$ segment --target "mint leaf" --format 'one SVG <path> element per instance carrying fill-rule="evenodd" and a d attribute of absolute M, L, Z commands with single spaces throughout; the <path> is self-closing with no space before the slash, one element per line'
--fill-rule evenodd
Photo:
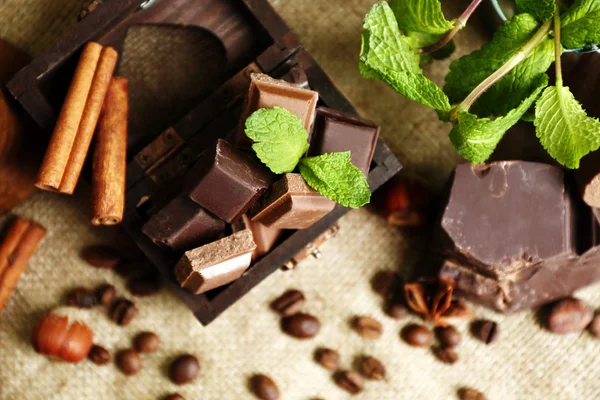
<path fill-rule="evenodd" d="M 253 113 L 245 122 L 245 132 L 248 137 L 253 140 L 252 148 L 260 160 L 273 172 L 277 174 L 293 172 L 301 157 L 308 151 L 308 134 L 299 118 L 286 109 L 275 107 L 271 109 L 260 109 Z"/>
<path fill-rule="evenodd" d="M 302 159 L 299 164 L 299 168 L 300 172 L 310 187 L 314 189 L 324 196 L 344 206 L 354 208 L 358 208 L 368 203 L 371 195 L 368 184 L 364 175 L 359 169 L 350 162 L 350 152 L 340 152 L 336 153 L 329 153 L 317 156 Z"/>
<path fill-rule="evenodd" d="M 375 4 L 366 16 L 362 38 L 362 45 L 359 68 L 364 77 L 368 79 L 378 78 L 383 80 L 405 97 L 438 110 L 450 110 L 450 104 L 446 96 L 440 88 L 422 74 L 419 64 L 419 56 L 410 44 L 414 44 L 414 39 L 403 36 L 398 28 L 393 12 L 385 1 Z"/>
<path fill-rule="evenodd" d="M 596 0 L 576 0 L 572 6 L 561 16 L 561 42 L 564 47 L 568 49 L 577 49 L 582 48 L 588 45 L 600 44 L 600 1 Z"/>
<path fill-rule="evenodd" d="M 535 17 L 538 21 L 542 22 L 546 21 L 552 17 L 556 9 L 555 0 L 516 0 L 517 13 L 528 13 Z"/>
<path fill-rule="evenodd" d="M 418 32 L 406 32 L 405 35 L 412 40 L 411 45 L 412 48 L 424 48 L 436 43 L 440 41 L 444 36 L 444 34 L 433 34 Z"/>
<path fill-rule="evenodd" d="M 548 83 L 548 75 L 542 74 L 536 78 L 535 88 L 529 95 L 518 107 L 510 111 L 504 116 L 493 119 L 485 118 L 479 118 L 475 115 L 465 111 L 459 112 L 457 115 L 458 124 L 454 127 L 450 134 L 451 141 L 458 153 L 467 159 L 474 163 L 481 163 L 487 160 L 491 155 L 502 138 L 505 132 L 518 122 L 521 117 L 528 111 Z"/>
<path fill-rule="evenodd" d="M 433 34 L 443 34 L 450 30 L 454 27 L 452 23 L 446 20 L 441 9 L 441 4 L 439 0 L 391 0 L 390 5 L 395 15 L 399 26 L 405 33 L 412 32 L 417 32 Z"/>
<path fill-rule="evenodd" d="M 568 168 L 578 168 L 580 159 L 587 154 L 598 149 L 600 145 L 600 121 L 588 116 L 568 88 L 560 85 L 548 87 L 537 102 L 535 109 L 535 118 L 536 134 L 543 146 L 552 157 Z"/>
<path fill-rule="evenodd" d="M 528 14 L 519 14 L 508 21 L 496 31 L 492 40 L 480 49 L 458 59 L 450 65 L 450 70 L 446 78 L 444 90 L 451 103 L 459 103 L 480 83 L 499 68 L 531 38 L 538 28 L 538 23 L 534 17 Z"/>

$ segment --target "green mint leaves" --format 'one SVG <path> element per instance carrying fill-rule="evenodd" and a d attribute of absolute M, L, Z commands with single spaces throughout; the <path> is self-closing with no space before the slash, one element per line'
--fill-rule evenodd
<path fill-rule="evenodd" d="M 272 109 L 260 109 L 253 113 L 245 122 L 245 134 L 253 141 L 252 148 L 256 153 L 257 157 L 273 172 L 277 174 L 293 172 L 301 157 L 308 151 L 308 134 L 299 118 L 286 109 L 276 107 Z"/>
<path fill-rule="evenodd" d="M 368 184 L 362 172 L 350 162 L 350 152 L 341 152 L 339 153 L 329 153 L 314 157 L 305 158 L 300 161 L 299 166 L 300 172 L 310 187 L 314 189 L 324 196 L 344 206 L 354 208 L 358 208 L 368 203 L 371 195 Z"/>
<path fill-rule="evenodd" d="M 412 100 L 440 111 L 449 111 L 451 107 L 447 97 L 440 88 L 422 74 L 419 64 L 419 57 L 412 45 L 416 41 L 402 34 L 392 10 L 386 1 L 375 4 L 366 16 L 362 38 L 362 46 L 360 58 L 360 70 L 363 76 L 368 79 L 379 79 L 383 80 L 404 96 Z"/>
<path fill-rule="evenodd" d="M 517 13 L 526 13 L 530 14 L 535 17 L 538 21 L 543 22 L 548 20 L 553 17 L 553 15 L 556 9 L 555 0 L 516 0 Z"/>
<path fill-rule="evenodd" d="M 600 1 L 596 0 L 576 0 L 572 6 L 561 16 L 562 22 L 561 42 L 564 47 L 568 49 L 575 49 L 582 48 L 589 45 L 596 45 L 600 44 Z"/>
<path fill-rule="evenodd" d="M 398 27 L 405 32 L 417 32 L 431 34 L 443 34 L 454 27 L 452 23 L 446 20 L 442 12 L 440 0 L 390 0 L 390 6 L 396 18 Z"/>
<path fill-rule="evenodd" d="M 299 165 L 300 172 L 310 186 L 324 196 L 346 207 L 358 208 L 369 202 L 371 195 L 367 181 L 363 173 L 350 162 L 350 152 L 330 153 L 314 157 L 301 159 L 309 148 L 308 135 L 299 118 L 286 109 L 275 107 L 271 109 L 259 109 L 249 116 L 245 123 L 245 133 L 253 142 L 252 147 L 258 158 L 275 174 L 291 173 Z"/>
<path fill-rule="evenodd" d="M 588 117 L 583 109 L 568 88 L 561 85 L 557 85 L 545 89 L 535 108 L 535 123 L 537 135 L 544 147 L 552 157 L 562 164 L 569 168 L 578 168 L 580 159 L 591 151 L 597 150 L 600 146 L 600 121 L 594 118 Z"/>

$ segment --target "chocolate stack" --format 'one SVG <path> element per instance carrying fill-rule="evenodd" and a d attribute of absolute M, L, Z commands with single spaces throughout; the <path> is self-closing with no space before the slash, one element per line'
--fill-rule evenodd
<path fill-rule="evenodd" d="M 249 150 L 252 143 L 244 133 L 245 120 L 257 109 L 279 107 L 287 109 L 300 119 L 309 136 L 310 156 L 339 151 L 351 151 L 351 160 L 367 177 L 379 132 L 379 126 L 356 116 L 317 106 L 319 96 L 317 92 L 307 89 L 305 85 L 293 84 L 261 74 L 253 74 L 238 129 L 231 141 L 219 140 L 203 153 L 187 175 L 181 191 L 169 203 L 150 218 L 143 228 L 143 233 L 157 245 L 178 254 L 185 253 L 175 267 L 175 275 L 181 286 L 197 294 L 225 285 L 239 278 L 253 262 L 268 253 L 283 238 L 284 230 L 306 229 L 334 209 L 335 203 L 309 187 L 300 174 L 293 173 L 277 176 L 267 169 Z"/>

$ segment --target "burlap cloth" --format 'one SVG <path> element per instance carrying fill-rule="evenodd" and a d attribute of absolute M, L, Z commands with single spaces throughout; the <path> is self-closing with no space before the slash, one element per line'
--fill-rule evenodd
<path fill-rule="evenodd" d="M 344 399 L 350 397 L 334 385 L 331 374 L 311 361 L 314 349 L 321 345 L 336 348 L 342 354 L 342 366 L 349 368 L 355 356 L 368 353 L 381 359 L 388 368 L 388 378 L 382 382 L 369 382 L 357 399 L 454 399 L 457 388 L 466 385 L 483 390 L 490 399 L 599 399 L 600 342 L 585 333 L 559 337 L 541 329 L 531 311 L 505 317 L 477 307 L 476 315 L 490 317 L 500 323 L 501 340 L 490 346 L 483 345 L 468 335 L 466 325 L 459 326 L 466 338 L 457 350 L 461 360 L 451 367 L 436 361 L 428 349 L 413 349 L 399 339 L 399 331 L 408 321 L 397 322 L 383 315 L 381 300 L 370 290 L 369 279 L 380 269 L 398 269 L 406 276 L 413 267 L 419 249 L 427 245 L 418 234 L 391 229 L 382 220 L 365 210 L 352 212 L 341 221 L 341 234 L 322 247 L 323 259 L 305 261 L 295 272 L 276 272 L 207 328 L 202 327 L 177 298 L 166 290 L 154 297 L 137 300 L 140 312 L 131 325 L 123 329 L 115 326 L 100 308 L 89 311 L 94 322 L 95 341 L 113 351 L 131 346 L 132 337 L 141 330 L 154 330 L 162 339 L 161 351 L 143 357 L 144 369 L 136 376 L 127 378 L 112 365 L 98 367 L 87 361 L 77 365 L 54 362 L 34 353 L 28 338 L 41 313 L 59 304 L 66 289 L 81 285 L 91 287 L 104 282 L 114 283 L 120 293 L 126 293 L 122 280 L 109 271 L 95 270 L 81 263 L 77 252 L 84 244 L 113 241 L 114 230 L 92 228 L 88 222 L 88 200 L 86 191 L 81 189 L 75 199 L 41 192 L 15 211 L 38 220 L 50 230 L 2 314 L 0 322 L 0 398 L 5 399 L 155 399 L 177 390 L 188 399 L 251 399 L 246 379 L 257 371 L 272 376 L 281 390 L 283 399 Z M 407 172 L 425 178 L 439 189 L 458 160 L 447 138 L 449 127 L 439 122 L 433 112 L 405 100 L 381 83 L 362 80 L 356 68 L 361 20 L 374 0 L 279 0 L 274 5 L 337 84 L 364 114 L 383 125 L 382 136 L 405 165 Z M 74 26 L 81 0 L 0 0 L 0 35 L 37 55 L 62 33 Z M 320 318 L 323 328 L 317 338 L 301 342 L 281 334 L 278 319 L 268 308 L 269 301 L 291 287 L 303 290 L 307 298 L 306 310 Z M 170 361 L 181 352 L 194 352 L 202 360 L 202 376 L 189 386 L 176 387 L 165 376 Z M 381 340 L 366 341 L 351 331 L 348 322 L 356 314 L 372 315 L 385 325 Z M 480 45 L 484 39 L 476 22 L 466 30 L 472 34 L 467 44 L 465 32 L 458 37 L 460 55 Z M 599 285 L 579 292 L 593 307 L 600 307 Z M 427 72 L 440 83 L 448 61 Z M 451 12 L 460 9 L 462 2 L 447 2 Z"/>

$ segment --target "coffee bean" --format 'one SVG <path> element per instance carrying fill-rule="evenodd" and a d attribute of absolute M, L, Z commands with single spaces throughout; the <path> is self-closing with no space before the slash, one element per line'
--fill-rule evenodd
<path fill-rule="evenodd" d="M 68 293 L 66 297 L 66 304 L 70 306 L 74 306 L 82 308 L 91 308 L 97 305 L 97 298 L 95 294 L 90 289 L 80 287 L 73 290 Z"/>
<path fill-rule="evenodd" d="M 159 277 L 155 275 L 147 275 L 132 279 L 127 282 L 127 287 L 131 294 L 138 296 L 149 296 L 157 293 L 161 288 L 161 281 Z"/>
<path fill-rule="evenodd" d="M 320 321 L 315 317 L 311 315 L 303 313 L 298 313 L 291 316 L 283 318 L 281 321 L 281 328 L 287 334 L 300 339 L 305 339 L 314 337 L 320 331 Z"/>
<path fill-rule="evenodd" d="M 290 316 L 300 312 L 302 307 L 305 302 L 305 298 L 302 292 L 297 290 L 288 290 L 276 299 L 271 303 L 271 309 L 279 314 L 284 317 Z"/>
<path fill-rule="evenodd" d="M 144 332 L 137 335 L 134 340 L 134 348 L 140 353 L 147 353 L 156 351 L 159 347 L 160 341 L 157 335 L 151 332 Z"/>
<path fill-rule="evenodd" d="M 375 276 L 372 281 L 372 286 L 373 290 L 386 300 L 399 296 L 402 289 L 402 279 L 399 274 L 393 271 L 379 271 Z"/>
<path fill-rule="evenodd" d="M 136 261 L 132 262 L 125 262 L 121 263 L 116 266 L 115 271 L 118 275 L 127 280 L 130 280 L 146 276 L 150 276 L 153 275 L 158 276 L 156 269 L 146 261 Z"/>
<path fill-rule="evenodd" d="M 340 357 L 338 352 L 332 349 L 326 348 L 319 348 L 315 353 L 315 361 L 320 364 L 324 368 L 333 371 L 335 371 L 339 366 L 340 361 Z"/>
<path fill-rule="evenodd" d="M 448 326 L 446 327 L 439 327 L 435 328 L 435 332 L 436 336 L 441 344 L 445 347 L 452 347 L 456 346 L 461 342 L 462 336 L 460 332 L 453 326 Z"/>
<path fill-rule="evenodd" d="M 405 318 L 409 315 L 409 312 L 406 306 L 393 302 L 389 302 L 386 306 L 384 310 L 387 315 L 392 318 L 397 320 L 401 320 Z"/>
<path fill-rule="evenodd" d="M 589 326 L 588 329 L 591 334 L 596 337 L 600 337 L 600 313 L 596 313 Z"/>
<path fill-rule="evenodd" d="M 405 342 L 412 346 L 419 347 L 425 347 L 430 345 L 432 341 L 432 332 L 426 327 L 421 325 L 415 324 L 411 324 L 404 327 L 401 332 L 401 335 Z"/>
<path fill-rule="evenodd" d="M 486 344 L 489 344 L 497 340 L 499 335 L 499 328 L 496 322 L 488 320 L 477 320 L 471 323 L 471 332 L 473 336 L 481 341 Z"/>
<path fill-rule="evenodd" d="M 175 394 L 171 394 L 165 397 L 164 400 L 185 400 L 185 398 L 181 395 L 178 393 L 173 393 Z"/>
<path fill-rule="evenodd" d="M 111 361 L 111 356 L 107 349 L 97 345 L 93 345 L 88 354 L 88 358 L 95 364 L 100 365 L 105 365 Z"/>
<path fill-rule="evenodd" d="M 82 249 L 80 257 L 93 267 L 100 268 L 106 268 L 111 269 L 117 266 L 122 260 L 121 254 L 113 248 L 102 245 L 91 245 L 93 246 L 88 246 Z"/>
<path fill-rule="evenodd" d="M 381 335 L 383 331 L 383 328 L 380 322 L 370 317 L 366 316 L 360 316 L 354 318 L 352 322 L 352 327 L 358 334 L 364 338 L 373 339 L 378 339 Z"/>
<path fill-rule="evenodd" d="M 372 380 L 381 380 L 385 378 L 386 374 L 386 369 L 384 365 L 377 359 L 371 356 L 364 356 L 359 360 L 358 365 L 359 372 L 366 378 Z"/>
<path fill-rule="evenodd" d="M 131 349 L 127 349 L 122 351 L 117 354 L 117 365 L 120 370 L 126 375 L 134 375 L 141 370 L 142 366 L 142 361 L 139 354 L 135 350 Z"/>
<path fill-rule="evenodd" d="M 334 374 L 334 379 L 337 385 L 344 390 L 351 394 L 356 394 L 362 391 L 364 385 L 362 377 L 357 373 L 353 371 L 349 371 L 339 371 Z"/>
<path fill-rule="evenodd" d="M 250 380 L 250 386 L 252 391 L 256 397 L 262 400 L 278 400 L 280 395 L 279 390 L 277 386 L 273 380 L 269 376 L 258 374 L 253 376 Z"/>
<path fill-rule="evenodd" d="M 192 355 L 186 354 L 179 357 L 173 361 L 171 365 L 169 374 L 171 381 L 176 384 L 180 385 L 192 382 L 197 376 L 200 370 L 200 364 L 197 358 Z"/>
<path fill-rule="evenodd" d="M 454 351 L 452 347 L 439 346 L 433 349 L 433 353 L 438 360 L 446 364 L 454 364 L 459 359 L 458 354 Z"/>
<path fill-rule="evenodd" d="M 118 299 L 112 305 L 110 314 L 110 318 L 119 325 L 123 326 L 128 325 L 131 321 L 137 314 L 137 309 L 135 305 L 132 301 L 125 299 Z"/>
<path fill-rule="evenodd" d="M 557 334 L 565 334 L 582 330 L 593 320 L 593 311 L 581 300 L 574 298 L 565 298 L 553 304 L 551 307 L 548 315 L 547 326 L 550 331 Z"/>
<path fill-rule="evenodd" d="M 458 393 L 460 400 L 486 400 L 486 398 L 484 394 L 477 390 L 470 388 L 462 388 L 460 389 L 459 389 Z"/>
<path fill-rule="evenodd" d="M 95 292 L 98 303 L 104 305 L 109 305 L 113 302 L 116 297 L 116 291 L 115 287 L 109 284 L 105 284 L 97 288 Z"/>

